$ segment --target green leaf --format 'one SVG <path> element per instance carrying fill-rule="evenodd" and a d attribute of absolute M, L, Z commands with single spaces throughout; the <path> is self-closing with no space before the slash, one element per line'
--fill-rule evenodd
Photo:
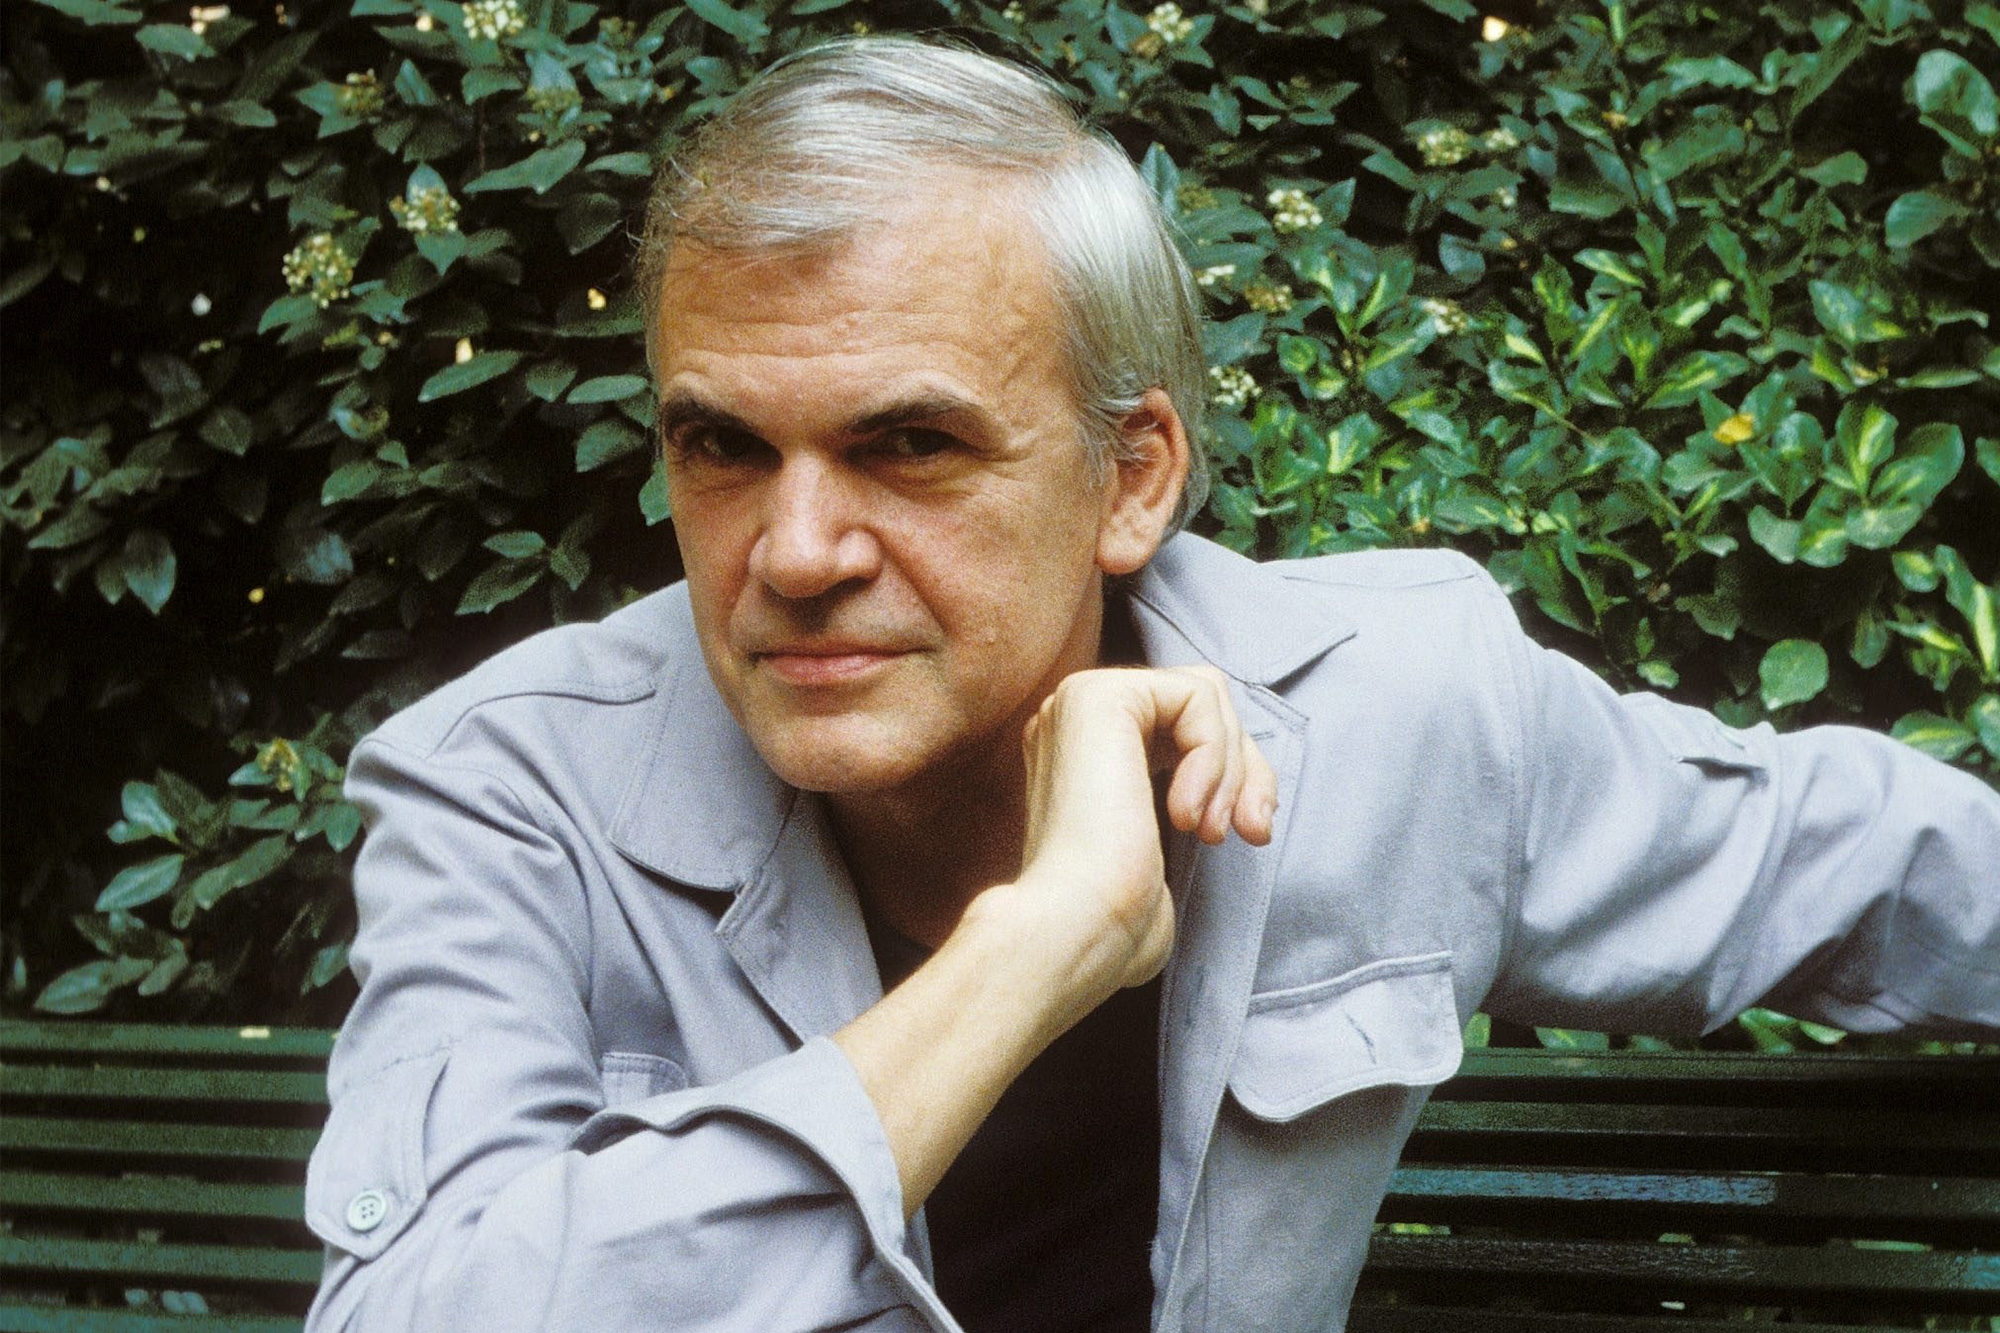
<path fill-rule="evenodd" d="M 1784 519 L 1772 514 L 1761 505 L 1750 510 L 1747 522 L 1752 539 L 1763 549 L 1782 564 L 1791 564 L 1797 560 L 1803 525 L 1797 521 Z"/>
<path fill-rule="evenodd" d="M 575 465 L 577 472 L 587 472 L 616 459 L 644 449 L 648 441 L 645 434 L 621 418 L 609 417 L 593 423 L 577 439 Z"/>
<path fill-rule="evenodd" d="M 259 840 L 229 861 L 202 874 L 190 885 L 189 896 L 200 908 L 209 909 L 230 893 L 258 882 L 267 877 L 290 859 L 294 849 L 289 834 L 278 833 Z"/>
<path fill-rule="evenodd" d="M 1910 191 L 1897 198 L 1888 209 L 1884 223 L 1886 243 L 1893 249 L 1907 248 L 1944 227 L 1969 217 L 1969 211 L 1963 204 L 1928 191 Z"/>
<path fill-rule="evenodd" d="M 1872 479 L 1876 470 L 1894 451 L 1894 438 L 1897 425 L 1896 418 L 1877 405 L 1850 400 L 1837 418 L 1835 442 L 1840 456 L 1847 464 L 1849 476 L 1856 490 L 1865 495 L 1870 493 Z"/>
<path fill-rule="evenodd" d="M 2000 694 L 1987 693 L 1980 696 L 1970 708 L 1968 715 L 1981 744 L 1993 758 L 2000 759 Z"/>
<path fill-rule="evenodd" d="M 1916 711 L 1903 716 L 1891 727 L 1891 735 L 1930 756 L 1948 762 L 1956 759 L 1977 740 L 1973 732 L 1951 719 L 1926 711 Z"/>
<path fill-rule="evenodd" d="M 1829 281 L 1818 280 L 1809 284 L 1815 314 L 1823 327 L 1844 345 L 1849 347 L 1904 336 L 1905 330 L 1876 310 L 1854 290 Z"/>
<path fill-rule="evenodd" d="M 1879 504 L 1906 503 L 1926 510 L 1963 467 L 1966 452 L 1962 433 L 1957 425 L 1932 420 L 1914 428 L 1896 449 L 1896 456 L 1880 470 L 1870 489 L 1870 499 Z"/>
<path fill-rule="evenodd" d="M 1867 168 L 1865 160 L 1857 153 L 1850 149 L 1804 170 L 1800 173 L 1826 189 L 1842 185 L 1865 183 Z"/>
<path fill-rule="evenodd" d="M 497 534 L 486 539 L 482 544 L 484 548 L 511 559 L 527 559 L 541 554 L 548 548 L 545 539 L 538 533 L 527 530 L 516 530 Z"/>
<path fill-rule="evenodd" d="M 1536 1036 L 1544 1049 L 1567 1051 L 1608 1051 L 1609 1039 L 1606 1034 L 1568 1029 L 1536 1027 Z"/>
<path fill-rule="evenodd" d="M 518 597 L 534 586 L 546 572 L 546 565 L 539 562 L 527 563 L 506 562 L 489 568 L 473 579 L 461 597 L 455 613 L 461 615 L 484 613 Z"/>
<path fill-rule="evenodd" d="M 461 188 L 467 194 L 513 189 L 530 188 L 537 194 L 544 194 L 578 165 L 586 151 L 582 140 L 572 139 L 563 143 L 541 149 L 518 162 L 483 174 Z"/>
<path fill-rule="evenodd" d="M 651 470 L 647 480 L 639 494 L 639 507 L 649 527 L 671 517 L 671 503 L 664 470 L 656 464 Z"/>
<path fill-rule="evenodd" d="M 771 30 L 763 19 L 752 13 L 732 7 L 721 0 L 687 0 L 687 7 L 699 17 L 742 42 L 753 51 L 759 49 Z"/>
<path fill-rule="evenodd" d="M 36 0 L 43 6 L 91 26 L 136 24 L 142 22 L 143 15 L 101 0 Z"/>
<path fill-rule="evenodd" d="M 1910 82 L 1911 97 L 1922 113 L 1922 121 L 1940 134 L 1955 153 L 1977 159 L 2000 130 L 2000 101 L 1986 77 L 1962 57 L 1948 51 L 1933 50 L 1922 55 Z"/>
<path fill-rule="evenodd" d="M 126 868 L 118 873 L 100 894 L 95 904 L 95 911 L 102 912 L 131 908 L 163 897 L 173 889 L 178 880 L 186 858 L 182 853 L 171 853 Z"/>
<path fill-rule="evenodd" d="M 329 474 L 322 487 L 320 501 L 322 506 L 334 505 L 362 494 L 383 475 L 384 469 L 375 460 L 363 458 L 344 464 Z"/>
<path fill-rule="evenodd" d="M 637 375 L 616 375 L 597 377 L 586 381 L 576 387 L 568 396 L 568 401 L 577 404 L 586 404 L 618 401 L 645 391 L 648 386 L 647 378 Z"/>
<path fill-rule="evenodd" d="M 1980 467 L 1996 484 L 2000 484 L 2000 437 L 1982 437 L 1976 442 L 1975 453 Z"/>
<path fill-rule="evenodd" d="M 1759 668 L 1761 695 L 1766 708 L 1774 711 L 1785 706 L 1810 700 L 1819 694 L 1828 684 L 1829 662 L 1825 649 L 1816 642 L 1798 639 L 1787 639 L 1772 645 L 1763 656 Z"/>
<path fill-rule="evenodd" d="M 521 360 L 522 353 L 515 351 L 477 353 L 466 361 L 448 366 L 429 377 L 419 390 L 418 402 L 428 402 L 467 390 L 506 374 Z"/>
<path fill-rule="evenodd" d="M 1675 363 L 1662 377 L 1658 386 L 1642 405 L 1649 409 L 1683 406 L 1696 400 L 1703 392 L 1711 390 L 1750 370 L 1750 362 L 1735 353 L 1703 351 L 1688 354 Z"/>
<path fill-rule="evenodd" d="M 621 152 L 604 155 L 594 160 L 584 168 L 589 172 L 599 172 L 631 178 L 649 178 L 653 171 L 653 162 L 646 154 L 638 152 Z"/>
<path fill-rule="evenodd" d="M 556 216 L 557 230 L 563 237 L 569 253 L 578 254 L 594 245 L 619 228 L 624 219 L 624 209 L 619 201 L 603 193 L 592 192 L 581 195 L 564 206 Z"/>
<path fill-rule="evenodd" d="M 144 48 L 166 55 L 174 56 L 189 62 L 215 53 L 203 37 L 184 23 L 147 24 L 135 34 L 135 40 Z"/>
<path fill-rule="evenodd" d="M 174 551 L 166 538 L 153 529 L 141 529 L 132 533 L 125 542 L 122 555 L 123 577 L 125 584 L 153 614 L 157 615 L 170 597 L 175 585 L 177 565 Z"/>
<path fill-rule="evenodd" d="M 559 361 L 543 361 L 530 368 L 523 377 L 526 386 L 532 394 L 546 402 L 555 402 L 562 394 L 564 389 L 576 378 L 577 369 L 568 363 Z"/>
<path fill-rule="evenodd" d="M 45 1013 L 72 1014 L 92 1012 L 102 1007 L 114 990 L 138 980 L 153 968 L 150 959 L 128 958 L 97 959 L 66 971 L 54 979 L 35 1000 L 34 1009 Z"/>
<path fill-rule="evenodd" d="M 135 841 L 148 837 L 156 837 L 173 840 L 178 830 L 177 822 L 167 810 L 155 784 L 132 781 L 125 784 L 121 793 L 122 824 L 114 828 L 114 840 L 125 842 Z"/>
<path fill-rule="evenodd" d="M 359 834 L 362 826 L 361 812 L 358 807 L 343 801 L 334 805 L 328 815 L 323 835 L 329 847 L 336 853 L 344 852 Z"/>

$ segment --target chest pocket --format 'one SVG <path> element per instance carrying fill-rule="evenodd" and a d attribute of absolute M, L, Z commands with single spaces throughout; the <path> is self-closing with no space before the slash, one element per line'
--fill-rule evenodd
<path fill-rule="evenodd" d="M 1233 1097 L 1253 1118 L 1286 1123 L 1333 1099 L 1366 1089 L 1386 1086 L 1429 1087 L 1445 1081 L 1457 1071 L 1463 1053 L 1452 983 L 1450 951 L 1375 962 L 1323 982 L 1252 996 L 1228 1084 Z"/>
<path fill-rule="evenodd" d="M 599 1064 L 606 1108 L 613 1108 L 665 1093 L 680 1091 L 688 1087 L 691 1081 L 682 1066 L 669 1058 L 652 1054 L 614 1051 L 605 1054 Z"/>

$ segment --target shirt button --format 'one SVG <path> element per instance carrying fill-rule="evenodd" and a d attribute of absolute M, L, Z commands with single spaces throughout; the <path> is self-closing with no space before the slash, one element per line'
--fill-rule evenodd
<path fill-rule="evenodd" d="M 382 1191 L 375 1189 L 366 1189 L 353 1196 L 346 1209 L 346 1221 L 349 1227 L 355 1231 L 364 1233 L 373 1230 L 386 1218 L 389 1210 L 387 1198 Z"/>

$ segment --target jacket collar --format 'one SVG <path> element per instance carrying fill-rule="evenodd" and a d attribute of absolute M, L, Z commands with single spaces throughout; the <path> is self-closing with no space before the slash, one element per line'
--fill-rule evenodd
<path fill-rule="evenodd" d="M 667 592 L 663 651 L 665 680 L 644 723 L 633 773 L 607 833 L 615 848 L 635 862 L 680 884 L 730 892 L 748 883 L 772 855 L 788 822 L 810 820 L 809 803 L 770 772 L 715 690 L 698 647 L 685 586 Z M 1249 686 L 1274 686 L 1355 634 L 1352 624 L 1329 605 L 1330 599 L 1274 567 L 1256 563 L 1205 539 L 1182 533 L 1164 545 L 1130 586 L 1134 617 L 1148 661 L 1160 666 L 1208 663 Z"/>

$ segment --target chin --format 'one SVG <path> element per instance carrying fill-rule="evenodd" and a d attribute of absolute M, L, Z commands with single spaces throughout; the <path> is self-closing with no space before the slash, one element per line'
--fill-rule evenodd
<path fill-rule="evenodd" d="M 847 719 L 818 719 L 815 725 L 781 727 L 768 734 L 752 733 L 752 740 L 762 757 L 781 780 L 799 789 L 829 795 L 860 795 L 891 790 L 910 781 L 923 768 L 904 745 L 898 745 L 886 736 L 864 734 L 875 729 L 842 724 Z"/>

